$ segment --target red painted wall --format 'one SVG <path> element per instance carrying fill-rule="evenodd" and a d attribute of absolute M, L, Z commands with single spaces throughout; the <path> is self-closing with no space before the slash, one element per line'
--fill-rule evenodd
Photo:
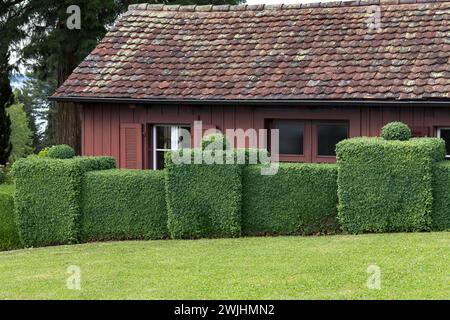
<path fill-rule="evenodd" d="M 360 136 L 372 136 L 379 135 L 380 129 L 385 123 L 393 121 L 401 121 L 418 130 L 423 130 L 425 126 L 431 136 L 435 135 L 435 126 L 450 126 L 450 108 L 442 107 L 343 107 L 336 108 L 318 107 L 269 107 L 243 106 L 165 105 L 150 105 L 96 104 L 83 104 L 82 121 L 82 155 L 109 155 L 115 157 L 119 167 L 125 167 L 125 163 L 120 163 L 121 156 L 121 128 L 128 124 L 142 124 L 144 135 L 142 141 L 143 168 L 151 168 L 151 132 L 148 125 L 157 124 L 191 124 L 197 120 L 202 120 L 204 125 L 214 125 L 223 132 L 227 129 L 241 128 L 245 130 L 250 128 L 261 129 L 266 128 L 267 120 L 274 119 L 338 120 L 349 121 L 349 137 Z"/>

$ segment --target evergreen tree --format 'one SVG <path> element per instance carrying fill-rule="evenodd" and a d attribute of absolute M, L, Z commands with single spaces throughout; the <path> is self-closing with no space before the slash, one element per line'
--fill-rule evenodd
<path fill-rule="evenodd" d="M 12 145 L 10 141 L 11 128 L 10 130 L 11 123 L 10 119 L 4 107 L 1 107 L 0 110 L 0 165 L 6 165 L 8 161 L 12 148 Z"/>
<path fill-rule="evenodd" d="M 12 150 L 9 159 L 10 164 L 20 158 L 25 157 L 33 153 L 34 149 L 33 144 L 33 135 L 28 125 L 28 119 L 26 113 L 24 112 L 23 105 L 19 103 L 15 103 L 8 108 L 7 111 L 11 121 L 11 134 Z"/>
<path fill-rule="evenodd" d="M 41 80 L 45 81 L 54 78 L 58 87 L 64 82 L 74 69 L 95 46 L 98 41 L 103 37 L 107 30 L 107 26 L 112 24 L 116 18 L 124 9 L 126 1 L 104 0 L 30 0 L 28 5 L 32 12 L 30 16 L 30 42 L 23 50 L 24 58 L 34 61 L 33 69 L 41 76 Z M 80 112 L 78 104 L 60 102 L 56 105 L 55 122 L 49 122 L 50 129 L 55 129 L 56 143 L 60 144 L 64 143 L 70 145 L 79 153 L 81 146 L 81 122 L 79 116 Z M 80 9 L 80 29 L 69 29 L 67 23 L 72 13 L 66 10 L 73 5 L 77 5 Z"/>
<path fill-rule="evenodd" d="M 40 151 L 42 148 L 56 144 L 55 139 L 54 125 L 55 119 L 55 103 L 48 100 L 47 97 L 53 93 L 56 87 L 56 80 L 50 78 L 45 81 L 41 80 L 37 74 L 33 73 L 26 73 L 27 80 L 24 83 L 22 88 L 15 91 L 15 96 L 18 102 L 23 103 L 23 108 L 27 116 L 29 124 L 28 125 L 32 132 L 33 136 L 33 145 L 36 151 Z"/>
<path fill-rule="evenodd" d="M 0 49 L 0 165 L 4 165 L 8 162 L 9 156 L 11 152 L 12 146 L 10 140 L 11 128 L 10 130 L 11 122 L 6 110 L 7 107 L 12 104 L 13 98 L 12 90 L 10 85 L 9 76 L 9 72 L 11 68 L 9 66 L 9 55 L 6 49 L 1 44 Z"/>
<path fill-rule="evenodd" d="M 10 62 L 10 53 L 11 47 L 24 37 L 24 33 L 18 26 L 24 23 L 23 16 L 29 12 L 24 10 L 25 0 L 4 0 L 0 2 L 0 90 L 0 165 L 6 164 L 12 149 L 10 140 L 11 130 L 11 122 L 6 110 L 13 102 L 13 95 L 10 83 L 10 76 L 12 69 Z"/>

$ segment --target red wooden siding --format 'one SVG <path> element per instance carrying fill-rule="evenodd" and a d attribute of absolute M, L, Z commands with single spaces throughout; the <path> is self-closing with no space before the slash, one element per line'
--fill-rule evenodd
<path fill-rule="evenodd" d="M 250 128 L 260 129 L 267 128 L 267 121 L 273 119 L 335 120 L 349 122 L 349 137 L 379 135 L 381 127 L 385 124 L 392 121 L 403 121 L 409 125 L 415 135 L 427 134 L 433 136 L 437 126 L 450 126 L 450 107 L 348 107 L 344 108 L 316 107 L 268 107 L 246 106 L 165 105 L 155 105 L 83 104 L 83 124 L 82 151 L 84 155 L 109 155 L 114 157 L 120 167 L 137 167 L 150 168 L 152 159 L 151 152 L 152 145 L 151 136 L 151 129 L 153 124 L 187 124 L 192 125 L 194 121 L 201 120 L 204 126 L 215 127 L 223 132 L 227 129 L 240 128 L 246 130 Z M 136 138 L 136 159 L 132 159 L 131 154 L 126 152 L 125 143 L 133 143 Z M 139 126 L 140 134 L 135 136 L 130 130 L 127 135 L 123 133 L 126 128 L 137 131 Z"/>

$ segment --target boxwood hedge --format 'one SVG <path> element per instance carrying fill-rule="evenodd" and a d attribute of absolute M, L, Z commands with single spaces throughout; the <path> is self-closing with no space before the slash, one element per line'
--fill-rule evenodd
<path fill-rule="evenodd" d="M 433 189 L 433 204 L 432 221 L 433 229 L 438 230 L 450 230 L 450 161 L 443 161 L 436 164 L 434 168 Z"/>
<path fill-rule="evenodd" d="M 12 185 L 11 187 L 1 187 L 0 190 L 0 250 L 7 250 L 19 248 L 22 246 L 20 240 L 15 216 L 14 207 L 14 189 Z"/>
<path fill-rule="evenodd" d="M 409 127 L 405 123 L 399 122 L 391 122 L 382 127 L 381 132 L 381 137 L 386 140 L 397 140 L 406 141 L 410 139 L 411 137 L 411 131 Z"/>
<path fill-rule="evenodd" d="M 434 163 L 444 158 L 445 146 L 444 141 L 436 138 L 420 138 L 403 141 L 394 140 L 388 141 L 381 138 L 371 138 L 363 137 L 345 140 L 337 144 L 338 184 L 339 211 L 338 215 L 340 223 L 344 230 L 351 233 L 370 232 L 394 232 L 427 230 L 431 229 L 432 193 L 432 172 Z"/>
<path fill-rule="evenodd" d="M 80 197 L 81 191 L 81 181 L 84 173 L 89 171 L 115 168 L 115 162 L 113 158 L 103 157 L 77 157 L 70 159 L 55 159 L 32 156 L 15 162 L 13 170 L 16 180 L 15 204 L 20 236 L 26 246 L 40 246 L 73 243 L 79 241 L 79 223 L 81 212 L 81 201 Z"/>
<path fill-rule="evenodd" d="M 168 213 L 168 222 L 169 232 L 172 238 L 231 237 L 241 236 L 241 166 L 233 164 L 214 165 L 202 164 L 174 164 L 171 160 L 172 156 L 169 152 L 166 156 L 166 197 Z M 193 150 L 185 150 L 184 152 L 190 152 Z"/>
<path fill-rule="evenodd" d="M 159 239 L 168 237 L 167 222 L 167 213 L 165 199 L 164 172 L 160 171 L 126 170 L 114 170 L 93 171 L 86 174 L 83 180 L 82 195 L 82 205 L 83 213 L 81 223 L 81 233 L 83 241 L 134 239 Z"/>
<path fill-rule="evenodd" d="M 65 160 L 34 156 L 16 161 L 13 172 L 16 178 L 15 215 L 13 211 L 12 192 L 0 192 L 0 250 L 21 246 L 20 238 L 27 247 L 101 240 L 142 239 L 219 237 L 236 237 L 242 235 L 335 233 L 341 229 L 351 233 L 372 232 L 436 230 L 450 230 L 450 162 L 439 162 L 444 159 L 445 147 L 443 140 L 432 138 L 421 138 L 404 141 L 375 138 L 352 138 L 337 144 L 337 164 L 302 164 L 286 163 L 280 164 L 276 175 L 263 175 L 262 165 L 225 164 L 221 165 L 171 163 L 172 154 L 168 154 L 165 171 L 116 170 L 113 158 L 77 157 Z M 249 150 L 239 150 L 247 161 L 253 153 Z M 193 150 L 184 150 L 189 157 L 195 158 Z M 203 155 L 206 151 L 197 148 L 196 153 Z M 217 150 L 208 154 L 223 156 Z M 239 152 L 233 151 L 234 160 Z"/>
<path fill-rule="evenodd" d="M 68 145 L 64 144 L 60 144 L 62 145 L 56 145 L 49 148 L 47 154 L 48 157 L 58 159 L 67 159 L 75 157 L 75 152 L 73 148 Z"/>
<path fill-rule="evenodd" d="M 334 233 L 338 231 L 337 216 L 337 166 L 332 164 L 281 163 L 276 175 L 261 175 L 260 165 L 248 166 L 243 168 L 243 196 L 242 233 L 249 235 L 274 234 L 301 234 Z"/>

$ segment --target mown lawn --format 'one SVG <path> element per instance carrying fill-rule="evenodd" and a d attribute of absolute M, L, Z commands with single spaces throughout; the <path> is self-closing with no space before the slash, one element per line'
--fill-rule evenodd
<path fill-rule="evenodd" d="M 259 299 L 443 299 L 450 299 L 450 232 L 434 233 L 364 235 L 354 236 L 248 238 L 187 241 L 147 241 L 99 243 L 21 250 L 0 253 L 0 299 Z M 81 267 L 81 290 L 70 290 L 66 288 L 67 268 L 70 264 Z M 368 289 L 366 283 L 368 277 L 367 268 L 371 263 L 381 267 L 381 290 Z"/>

